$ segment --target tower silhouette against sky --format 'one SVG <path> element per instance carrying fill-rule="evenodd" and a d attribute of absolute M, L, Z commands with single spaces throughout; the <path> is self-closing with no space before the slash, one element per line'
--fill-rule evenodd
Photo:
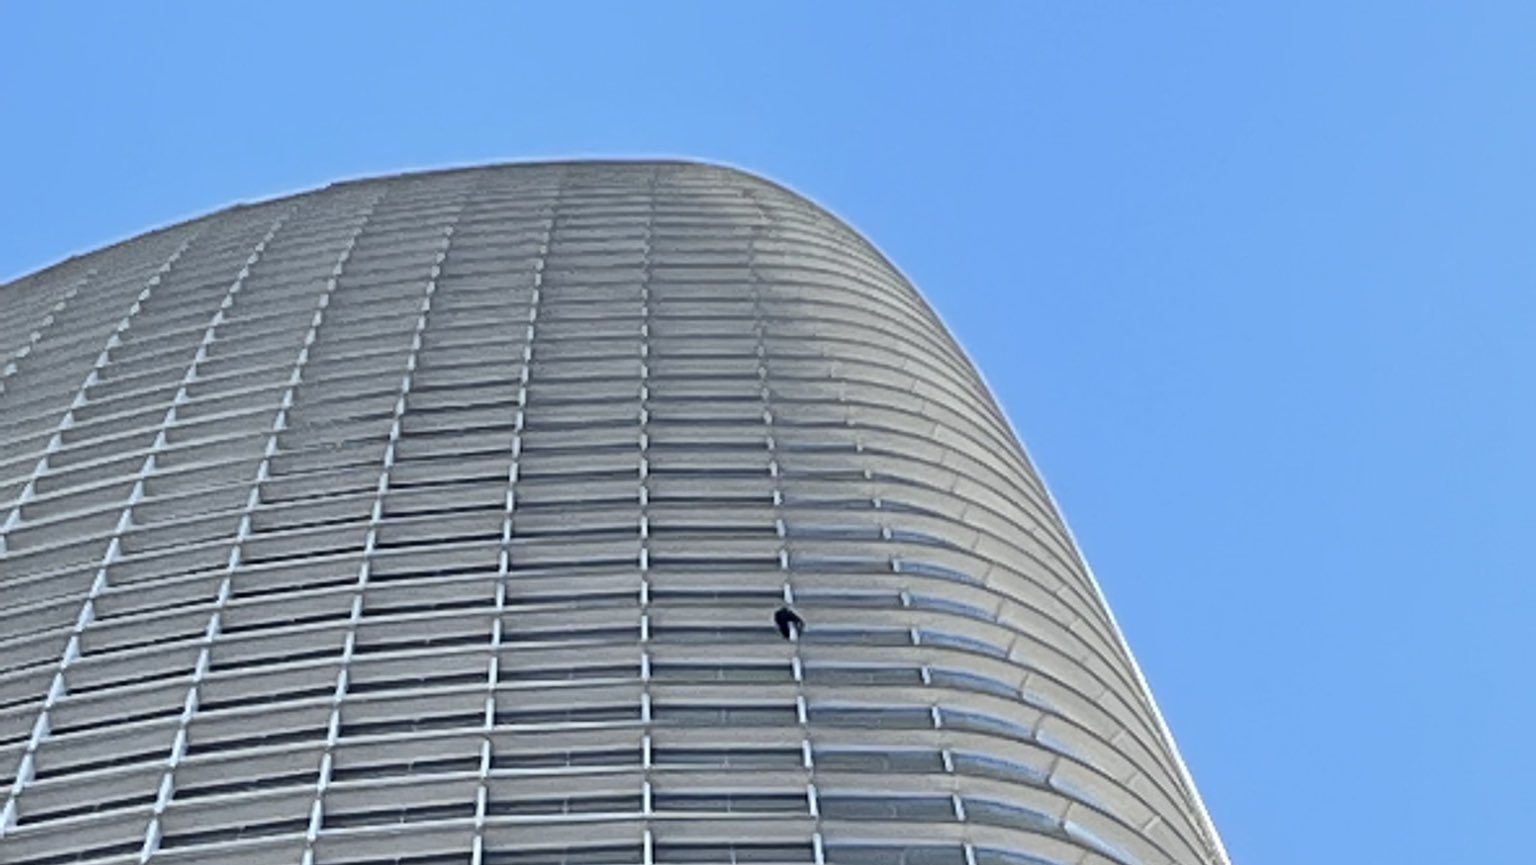
<path fill-rule="evenodd" d="M 834 863 L 838 865 L 1226 865 L 1225 854 L 1134 662 L 1047 492 L 965 356 L 908 283 L 859 235 L 803 198 L 736 170 L 685 162 L 514 164 L 372 179 L 228 210 L 128 240 L 0 286 L 0 857 L 6 863 L 293 863 L 301 865 L 632 865 L 639 863 Z M 786 606 L 807 622 L 783 639 L 774 615 Z"/>

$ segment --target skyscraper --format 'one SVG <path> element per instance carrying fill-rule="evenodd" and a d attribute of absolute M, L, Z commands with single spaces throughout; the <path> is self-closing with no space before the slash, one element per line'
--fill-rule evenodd
<path fill-rule="evenodd" d="M 78 257 L 0 288 L 0 760 L 4 862 L 607 865 L 722 862 L 953 865 L 1226 863 L 1224 852 L 1137 668 L 1047 492 L 966 358 L 907 282 L 863 238 L 803 198 L 736 170 L 685 163 L 517 164 L 366 180 L 217 213 Z M 808 623 L 784 640 L 773 618 L 785 606 Z"/>

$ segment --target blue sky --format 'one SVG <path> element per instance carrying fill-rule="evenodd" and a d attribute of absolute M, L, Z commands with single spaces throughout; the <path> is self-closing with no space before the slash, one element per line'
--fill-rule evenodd
<path fill-rule="evenodd" d="M 0 279 L 219 206 L 374 173 L 495 160 L 578 155 L 689 155 L 737 164 L 791 185 L 846 217 L 902 266 L 945 317 L 991 382 L 1060 500 L 1142 663 L 1236 863 L 1529 863 L 1536 772 L 1532 553 L 1536 524 L 1536 172 L 1536 6 L 1486 3 L 838 4 L 21 4 L 0 4 Z"/>

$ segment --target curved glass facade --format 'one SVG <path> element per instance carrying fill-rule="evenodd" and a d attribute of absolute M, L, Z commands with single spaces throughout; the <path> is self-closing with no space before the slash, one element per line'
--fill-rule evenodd
<path fill-rule="evenodd" d="M 382 178 L 224 211 L 82 256 L 0 288 L 0 727 L 1 857 L 5 862 L 602 865 L 729 862 L 944 865 L 1225 863 L 1225 857 L 1150 696 L 1050 498 L 965 356 L 907 282 L 851 229 L 791 192 L 735 170 L 687 163 L 520 164 Z M 779 636 L 773 614 L 788 605 L 808 623 L 793 641 Z"/>

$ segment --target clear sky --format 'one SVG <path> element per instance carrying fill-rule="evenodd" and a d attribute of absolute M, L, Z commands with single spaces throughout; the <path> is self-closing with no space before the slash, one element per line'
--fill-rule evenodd
<path fill-rule="evenodd" d="M 1471 2 L 862 4 L 856 3 L 622 4 L 0 3 L 0 279 L 219 206 L 375 173 L 529 157 L 684 155 L 734 163 L 788 184 L 850 220 L 911 275 L 973 354 L 1054 489 L 1129 636 L 1237 864 L 1311 863 L 1531 863 L 1536 776 L 1532 541 L 1536 534 L 1536 6 Z"/>

